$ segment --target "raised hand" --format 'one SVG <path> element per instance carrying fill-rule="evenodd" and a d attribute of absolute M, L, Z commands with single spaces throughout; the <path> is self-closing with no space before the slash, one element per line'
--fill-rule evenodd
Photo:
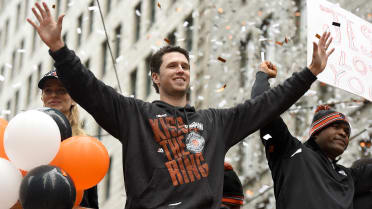
<path fill-rule="evenodd" d="M 45 44 L 53 51 L 55 51 L 63 47 L 64 45 L 61 35 L 62 27 L 62 23 L 64 15 L 59 16 L 58 21 L 56 22 L 51 14 L 50 10 L 45 2 L 42 3 L 43 7 L 43 9 L 37 1 L 35 4 L 39 12 L 39 14 L 37 11 L 33 6 L 32 11 L 34 14 L 39 23 L 39 25 L 38 25 L 30 19 L 28 17 L 27 20 L 37 31 L 40 37 Z"/>
<path fill-rule="evenodd" d="M 313 44 L 313 52 L 312 61 L 309 67 L 308 67 L 310 70 L 315 76 L 322 72 L 325 68 L 327 64 L 328 58 L 334 51 L 336 49 L 332 48 L 331 50 L 327 51 L 329 46 L 332 42 L 332 38 L 330 38 L 330 32 L 324 32 L 319 41 L 317 45 L 314 41 Z"/>
<path fill-rule="evenodd" d="M 268 61 L 263 61 L 265 62 L 262 62 L 260 66 L 260 70 L 265 73 L 270 77 L 268 78 L 275 78 L 277 74 L 277 67 L 275 65 Z"/>

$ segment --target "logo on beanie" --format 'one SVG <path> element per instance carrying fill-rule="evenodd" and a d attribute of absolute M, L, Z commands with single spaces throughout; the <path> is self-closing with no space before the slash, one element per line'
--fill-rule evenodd
<path fill-rule="evenodd" d="M 198 153 L 202 152 L 203 148 L 204 148 L 205 140 L 202 136 L 195 132 L 192 132 L 188 134 L 186 138 L 186 147 L 190 152 L 194 153 Z"/>
<path fill-rule="evenodd" d="M 45 75 L 44 77 L 52 76 L 58 78 L 56 71 L 57 70 L 53 70 L 51 71 L 46 74 Z"/>

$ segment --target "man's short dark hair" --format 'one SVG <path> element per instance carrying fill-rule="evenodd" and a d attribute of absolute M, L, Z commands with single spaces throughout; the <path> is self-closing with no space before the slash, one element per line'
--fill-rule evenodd
<path fill-rule="evenodd" d="M 164 54 L 172 52 L 178 52 L 184 55 L 188 61 L 189 62 L 190 62 L 189 55 L 188 51 L 178 46 L 173 46 L 169 45 L 161 48 L 152 55 L 150 59 L 150 71 L 152 76 L 152 73 L 160 73 L 160 67 L 162 63 L 162 58 Z M 153 86 L 155 89 L 157 94 L 158 92 L 159 94 L 159 89 L 157 85 L 153 82 Z"/>

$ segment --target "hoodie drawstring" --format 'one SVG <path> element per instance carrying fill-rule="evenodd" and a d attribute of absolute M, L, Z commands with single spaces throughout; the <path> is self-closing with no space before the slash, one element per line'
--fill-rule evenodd
<path fill-rule="evenodd" d="M 186 121 L 188 125 L 187 124 L 188 129 L 188 133 L 190 133 L 190 125 L 187 115 L 185 108 L 183 108 L 184 113 L 185 115 Z"/>
<path fill-rule="evenodd" d="M 178 135 L 179 132 L 179 125 L 177 117 L 177 110 L 178 109 L 174 108 L 174 113 L 176 120 L 176 131 Z M 188 133 L 192 132 L 190 130 L 190 126 L 189 122 L 185 108 L 183 108 L 183 110 L 186 120 L 188 132 Z"/>

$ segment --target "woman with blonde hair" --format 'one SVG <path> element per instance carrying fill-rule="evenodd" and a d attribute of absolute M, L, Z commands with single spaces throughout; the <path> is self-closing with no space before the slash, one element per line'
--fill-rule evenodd
<path fill-rule="evenodd" d="M 77 105 L 72 99 L 66 89 L 59 80 L 55 70 L 52 70 L 43 76 L 39 81 L 38 86 L 42 91 L 41 99 L 44 107 L 53 108 L 63 113 L 66 117 L 70 123 L 72 131 L 72 136 L 86 135 L 81 126 L 79 118 L 79 113 Z M 79 207 L 76 207 L 73 209 L 86 208 L 98 209 L 97 187 L 96 186 L 84 191 L 84 195 Z M 19 202 L 10 209 L 22 209 L 21 205 Z"/>
<path fill-rule="evenodd" d="M 79 113 L 77 105 L 75 101 L 73 101 L 66 89 L 59 80 L 55 70 L 52 70 L 43 76 L 39 82 L 38 87 L 42 90 L 42 94 L 41 99 L 45 107 L 48 107 L 56 109 L 63 113 L 69 121 L 71 126 L 72 132 L 72 136 L 82 135 L 86 135 L 81 126 L 79 118 Z M 85 191 L 83 198 L 80 204 L 81 208 L 93 208 L 98 209 L 97 187 L 96 186 Z"/>

